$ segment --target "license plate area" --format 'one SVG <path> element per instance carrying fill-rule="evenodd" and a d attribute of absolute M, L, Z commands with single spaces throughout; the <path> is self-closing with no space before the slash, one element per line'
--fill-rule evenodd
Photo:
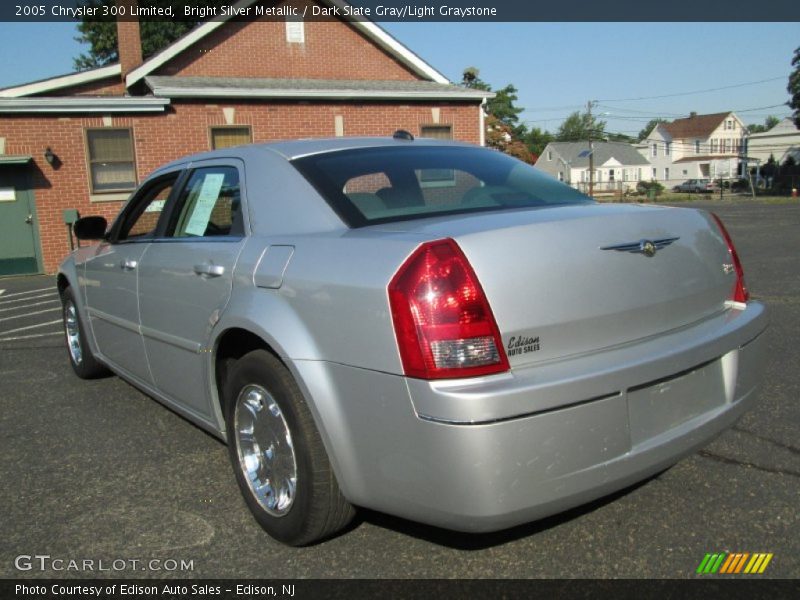
<path fill-rule="evenodd" d="M 717 359 L 675 376 L 630 389 L 627 395 L 631 443 L 634 447 L 674 428 L 702 414 L 723 406 L 726 400 L 722 360 Z"/>

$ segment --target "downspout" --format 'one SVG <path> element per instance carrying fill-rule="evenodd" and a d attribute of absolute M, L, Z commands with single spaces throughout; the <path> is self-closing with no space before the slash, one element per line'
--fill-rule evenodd
<path fill-rule="evenodd" d="M 484 97 L 481 102 L 479 109 L 479 134 L 480 146 L 485 146 L 485 107 L 487 103 L 487 99 Z"/>

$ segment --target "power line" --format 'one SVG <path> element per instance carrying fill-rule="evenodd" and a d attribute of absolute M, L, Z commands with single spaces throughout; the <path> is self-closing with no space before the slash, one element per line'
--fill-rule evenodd
<path fill-rule="evenodd" d="M 652 120 L 666 117 L 681 118 L 688 118 L 690 115 L 678 113 L 672 113 L 664 111 L 641 111 L 605 105 L 598 105 L 603 108 L 613 111 L 628 112 L 635 113 L 642 116 L 612 114 L 602 115 L 603 119 L 612 120 L 634 121 L 639 122 L 646 123 Z M 745 113 L 776 108 L 785 108 L 787 117 L 789 112 L 788 106 L 784 103 L 772 105 L 740 109 L 733 109 L 726 112 Z M 562 121 L 573 114 L 562 116 L 553 116 L 548 118 L 536 119 L 521 119 L 520 122 L 524 124 L 542 123 L 546 123 L 550 121 Z M 762 115 L 756 114 L 750 116 L 777 116 L 770 113 L 763 113 Z M 527 113 L 531 109 L 525 109 Z"/>
<path fill-rule="evenodd" d="M 598 102 L 611 102 L 634 101 L 674 97 L 713 92 L 723 90 L 755 85 L 768 82 L 787 79 L 784 74 L 783 76 L 754 81 L 707 89 L 667 94 L 659 95 L 628 98 L 608 99 L 601 100 Z"/>

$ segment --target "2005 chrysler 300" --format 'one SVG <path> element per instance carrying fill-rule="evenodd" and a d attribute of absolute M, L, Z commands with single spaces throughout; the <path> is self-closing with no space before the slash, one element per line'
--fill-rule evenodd
<path fill-rule="evenodd" d="M 255 518 L 274 538 L 293 545 L 312 543 L 344 527 L 357 505 L 452 529 L 473 532 L 497 530 L 555 513 L 632 484 L 666 468 L 728 427 L 755 401 L 764 355 L 765 307 L 750 300 L 734 245 L 719 218 L 702 211 L 653 206 L 601 205 L 507 155 L 467 145 L 418 139 L 399 131 L 393 138 L 312 140 L 240 147 L 187 157 L 158 169 L 137 190 L 110 228 L 102 217 L 86 217 L 74 225 L 78 238 L 101 240 L 70 255 L 58 274 L 70 360 L 79 377 L 94 377 L 109 369 L 227 442 L 237 481 Z"/>

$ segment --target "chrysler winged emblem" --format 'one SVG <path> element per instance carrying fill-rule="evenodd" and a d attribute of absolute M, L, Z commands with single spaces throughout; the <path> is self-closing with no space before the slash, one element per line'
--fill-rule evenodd
<path fill-rule="evenodd" d="M 643 254 L 648 257 L 654 256 L 657 251 L 671 244 L 680 237 L 673 237 L 653 240 L 642 239 L 638 241 L 603 247 L 600 250 L 613 250 L 623 252 L 636 253 Z"/>

